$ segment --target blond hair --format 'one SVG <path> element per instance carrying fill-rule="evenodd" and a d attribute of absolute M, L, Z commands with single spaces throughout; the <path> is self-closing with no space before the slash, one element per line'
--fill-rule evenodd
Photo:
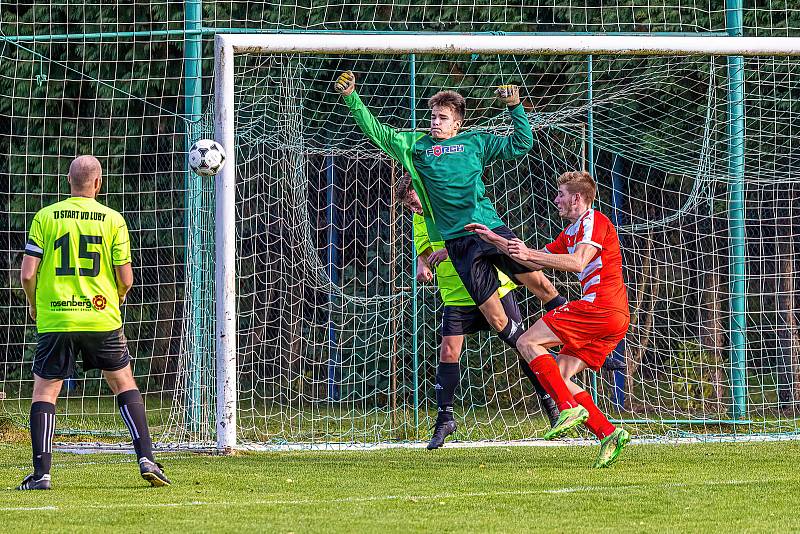
<path fill-rule="evenodd" d="M 597 187 L 595 182 L 591 175 L 585 171 L 569 171 L 560 175 L 558 179 L 558 186 L 564 185 L 569 193 L 574 194 L 580 194 L 587 202 L 590 206 L 594 202 L 597 192 Z"/>

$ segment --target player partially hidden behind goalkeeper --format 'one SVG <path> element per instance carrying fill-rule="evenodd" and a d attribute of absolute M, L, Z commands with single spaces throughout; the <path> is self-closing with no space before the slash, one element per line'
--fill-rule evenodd
<path fill-rule="evenodd" d="M 436 373 L 436 383 L 437 419 L 433 434 L 427 448 L 431 450 L 441 447 L 444 443 L 446 436 L 454 432 L 457 426 L 454 418 L 453 409 L 455 393 L 460 381 L 460 358 L 465 336 L 490 329 L 489 325 L 465 289 L 449 258 L 443 242 L 432 242 L 429 238 L 418 196 L 410 184 L 411 176 L 406 172 L 398 181 L 395 189 L 396 197 L 401 204 L 413 212 L 414 243 L 417 253 L 417 280 L 422 283 L 433 281 L 433 271 L 436 271 L 436 281 L 444 306 L 440 333 L 441 337 L 440 358 Z M 544 389 L 524 359 L 518 357 L 520 368 L 532 384 L 538 396 L 543 411 L 553 427 L 557 422 L 560 415 L 555 402 Z M 520 310 L 515 298 L 514 291 L 517 286 L 504 273 L 499 273 L 501 284 L 498 295 L 509 318 L 518 322 L 522 321 Z"/>
<path fill-rule="evenodd" d="M 77 356 L 81 357 L 83 370 L 100 369 L 116 397 L 120 413 L 131 434 L 141 476 L 153 486 L 163 486 L 171 484 L 154 459 L 143 399 L 134 380 L 122 325 L 120 307 L 133 283 L 129 235 L 125 221 L 119 213 L 97 202 L 95 198 L 102 184 L 102 170 L 99 161 L 91 156 L 80 156 L 71 163 L 68 176 L 71 192 L 70 198 L 41 209 L 32 221 L 21 269 L 21 282 L 27 298 L 30 317 L 36 321 L 38 339 L 33 365 L 34 383 L 30 419 L 34 472 L 26 477 L 17 490 L 45 490 L 51 488 L 52 440 L 56 424 L 55 405 L 64 379 L 74 375 Z"/>

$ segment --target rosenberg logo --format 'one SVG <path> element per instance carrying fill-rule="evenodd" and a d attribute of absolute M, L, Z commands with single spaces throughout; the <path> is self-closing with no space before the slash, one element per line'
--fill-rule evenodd
<path fill-rule="evenodd" d="M 49 303 L 52 311 L 58 311 L 91 310 L 93 305 L 91 300 L 83 296 L 79 297 L 72 295 L 71 299 L 67 300 L 54 300 Z"/>
<path fill-rule="evenodd" d="M 436 145 L 431 148 L 426 150 L 426 154 L 430 156 L 438 157 L 444 154 L 456 153 L 460 152 L 464 152 L 464 145 L 456 145 L 448 146 Z"/>
<path fill-rule="evenodd" d="M 106 308 L 107 304 L 107 298 L 98 294 L 91 299 L 82 296 L 78 297 L 72 295 L 71 299 L 65 300 L 54 300 L 50 302 L 50 307 L 52 311 L 88 311 L 94 308 L 100 311 Z"/>

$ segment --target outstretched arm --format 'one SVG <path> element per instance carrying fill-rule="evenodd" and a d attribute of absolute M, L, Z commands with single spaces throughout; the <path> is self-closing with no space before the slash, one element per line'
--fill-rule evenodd
<path fill-rule="evenodd" d="M 356 91 L 356 76 L 350 71 L 346 71 L 339 76 L 334 84 L 335 90 L 343 95 L 345 102 L 348 106 L 355 121 L 366 136 L 379 148 L 401 163 L 405 163 L 404 152 L 410 152 L 414 136 L 413 132 L 402 133 L 378 121 L 364 104 Z"/>
<path fill-rule="evenodd" d="M 534 270 L 541 270 L 543 266 L 533 261 L 531 261 L 514 256 L 511 252 L 513 246 L 520 244 L 525 247 L 524 243 L 517 239 L 513 240 L 509 240 L 501 236 L 489 229 L 484 225 L 476 223 L 471 223 L 465 226 L 465 229 L 476 234 L 483 240 L 496 246 L 501 251 L 519 263 Z"/>
<path fill-rule="evenodd" d="M 578 244 L 573 253 L 559 254 L 555 254 L 528 248 L 520 241 L 516 240 L 511 242 L 508 247 L 510 256 L 519 262 L 534 262 L 544 267 L 562 271 L 578 273 L 582 272 L 595 255 L 598 249 L 591 245 L 584 243 Z"/>
<path fill-rule="evenodd" d="M 520 102 L 519 87 L 515 85 L 501 85 L 495 92 L 499 101 L 507 105 L 512 119 L 513 133 L 509 136 L 488 135 L 484 152 L 484 163 L 487 164 L 496 159 L 507 160 L 519 158 L 528 152 L 533 147 L 533 138 L 530 124 L 525 111 Z"/>

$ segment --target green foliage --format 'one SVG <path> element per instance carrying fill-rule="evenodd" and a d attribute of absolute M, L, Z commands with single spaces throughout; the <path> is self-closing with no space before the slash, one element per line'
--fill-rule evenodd
<path fill-rule="evenodd" d="M 695 341 L 686 341 L 677 346 L 677 350 L 670 351 L 666 367 L 670 375 L 669 383 L 671 390 L 669 394 L 684 413 L 700 413 L 709 418 L 715 414 L 724 418 L 724 411 L 722 399 L 716 398 L 717 391 L 727 388 L 727 384 L 714 384 L 715 378 L 709 374 L 720 367 L 719 358 Z"/>
<path fill-rule="evenodd" d="M 25 328 L 24 303 L 15 275 L 26 230 L 35 210 L 66 196 L 65 170 L 74 155 L 91 152 L 102 159 L 107 178 L 102 201 L 130 216 L 138 284 L 126 309 L 126 320 L 135 326 L 137 373 L 153 376 L 161 388 L 169 389 L 181 344 L 185 282 L 186 231 L 196 224 L 205 232 L 204 259 L 211 251 L 212 219 L 191 220 L 186 216 L 185 133 L 191 127 L 183 117 L 184 40 L 176 37 L 114 39 L 76 39 L 70 42 L 0 43 L 0 194 L 9 217 L 3 225 L 0 287 L 7 291 L 9 306 L 0 310 L 1 323 L 9 326 L 9 353 L 3 356 L 0 378 L 18 384 L 27 371 L 33 328 Z M 628 213 L 649 221 L 676 212 L 693 192 L 699 149 L 710 113 L 712 143 L 725 147 L 726 65 L 719 60 L 684 68 L 667 58 L 631 59 L 594 57 L 594 98 L 610 93 L 616 100 L 594 106 L 598 162 L 620 153 L 632 161 Z M 516 6 L 504 1 L 383 3 L 293 1 L 204 3 L 205 26 L 273 29 L 510 32 L 563 31 L 724 31 L 724 3 L 689 0 L 583 2 L 548 0 Z M 424 121 L 426 99 L 441 87 L 487 87 L 511 81 L 526 86 L 525 108 L 547 113 L 588 105 L 586 57 L 537 58 L 485 57 L 475 54 L 466 62 L 463 57 L 418 56 L 417 120 Z M 748 172 L 767 179 L 782 178 L 794 167 L 795 149 L 796 65 L 789 62 L 747 59 L 746 91 Z M 183 29 L 183 2 L 143 2 L 118 3 L 5 3 L 0 10 L 0 30 L 4 36 Z M 381 118 L 400 128 L 411 127 L 407 59 L 382 57 L 362 62 L 365 97 Z M 381 243 L 360 258 L 369 265 L 379 264 L 363 282 L 363 265 L 350 264 L 342 271 L 343 291 L 355 296 L 394 294 L 399 285 L 409 285 L 408 250 L 401 252 L 383 234 L 363 238 Z M 379 405 L 392 396 L 388 355 L 396 355 L 404 365 L 400 384 L 410 383 L 408 335 L 398 351 L 387 338 L 376 341 L 367 350 L 357 335 L 340 340 L 343 355 L 359 378 L 373 374 Z M 304 119 L 311 145 L 324 146 L 339 138 L 344 144 L 360 136 L 349 117 L 324 132 L 321 125 L 342 114 L 342 104 L 324 82 L 305 86 Z M 708 208 L 693 220 L 681 220 L 698 239 L 688 245 L 681 227 L 665 229 L 664 244 L 691 255 L 724 248 L 712 236 L 725 233 L 724 182 L 709 192 Z M 747 35 L 798 35 L 800 12 L 784 0 L 747 3 L 744 20 Z M 709 356 L 690 342 L 669 352 L 683 378 L 672 386 L 688 394 L 687 411 L 710 393 L 688 361 Z M 288 297 L 293 313 L 302 314 L 303 326 L 286 335 L 291 341 L 323 332 L 308 325 L 320 317 L 320 291 L 304 290 Z M 669 251 L 659 260 L 671 265 L 670 277 L 683 282 L 669 286 L 669 296 L 679 303 L 703 266 L 674 257 L 682 253 Z M 257 271 L 266 267 L 262 258 L 239 265 L 243 307 L 250 310 L 259 299 Z M 308 388 L 326 375 L 327 349 L 305 356 L 297 382 Z M 474 394 L 476 403 L 496 397 L 504 407 L 515 401 L 507 382 L 501 377 Z M 499 112 L 485 104 L 487 95 L 475 90 L 467 93 L 472 124 L 485 123 Z M 303 59 L 305 71 L 317 73 L 323 82 L 348 64 L 342 58 Z M 552 235 L 555 225 L 543 217 L 533 222 L 513 213 L 510 217 L 529 239 Z M 363 178 L 379 171 L 364 164 L 350 174 L 352 198 L 368 198 L 376 185 Z M 203 38 L 203 101 L 206 108 L 211 101 L 213 39 Z M 515 209 L 531 196 L 547 198 L 547 189 L 511 191 L 503 201 Z M 434 328 L 426 328 L 418 341 L 433 360 L 438 343 Z M 656 80 L 635 93 L 619 95 L 621 86 L 638 79 Z M 386 306 L 372 312 L 373 324 L 395 320 Z M 349 214 L 353 220 L 378 220 L 387 210 Z M 606 199 L 609 191 L 609 164 L 597 171 Z M 627 258 L 631 281 L 637 282 L 641 257 Z M 270 128 L 281 128 L 272 109 L 259 119 Z M 242 223 L 241 234 L 270 234 L 262 227 Z M 769 232 L 768 223 L 750 231 L 753 244 Z M 252 371 L 241 378 L 249 387 L 266 378 Z M 666 313 L 677 325 L 686 311 L 680 305 Z M 279 199 L 282 190 L 272 183 L 260 194 Z M 750 206 L 773 206 L 760 201 L 760 191 L 749 191 Z M 577 126 L 587 121 L 585 112 L 567 118 Z M 245 330 L 260 317 L 242 317 L 240 327 Z M 358 370 L 358 363 L 378 359 L 375 368 Z M 278 67 L 258 72 L 281 79 Z M 408 306 L 400 322 L 409 334 Z M 265 328 L 280 323 L 273 310 Z M 356 314 L 352 305 L 345 305 L 340 316 Z M 283 362 L 277 362 L 266 371 L 277 375 Z M 282 288 L 281 274 L 266 282 Z M 552 170 L 535 167 L 530 174 L 538 176 Z M 253 364 L 254 354 L 246 354 L 242 364 Z M 387 227 L 377 224 L 369 232 L 385 232 Z M 378 261 L 394 254 L 397 264 Z M 763 257 L 755 244 L 750 256 Z"/>

